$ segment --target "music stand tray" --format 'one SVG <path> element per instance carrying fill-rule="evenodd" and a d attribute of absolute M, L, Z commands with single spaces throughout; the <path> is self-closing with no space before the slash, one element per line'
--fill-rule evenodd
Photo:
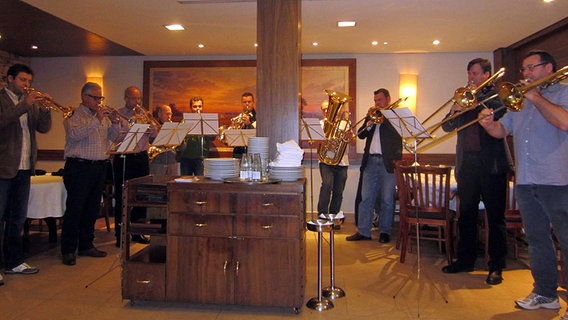
<path fill-rule="evenodd" d="M 149 124 L 134 124 L 130 129 L 123 140 L 118 145 L 115 151 L 109 152 L 112 154 L 116 154 L 137 153 L 146 150 L 146 146 L 143 139 L 145 134 L 146 135 L 150 134 L 147 132 L 150 126 Z"/>
<path fill-rule="evenodd" d="M 228 143 L 229 146 L 248 146 L 248 138 L 252 137 L 256 137 L 256 129 L 234 129 L 225 131 Z"/>

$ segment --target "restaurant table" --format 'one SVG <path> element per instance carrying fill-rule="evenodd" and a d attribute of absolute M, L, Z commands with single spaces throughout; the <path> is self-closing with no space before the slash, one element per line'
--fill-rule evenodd
<path fill-rule="evenodd" d="M 57 232 L 55 219 L 63 216 L 65 209 L 67 193 L 61 176 L 54 176 L 47 174 L 48 175 L 32 176 L 31 179 L 30 193 L 29 195 L 27 219 L 41 219 L 46 222 L 49 232 L 49 242 L 53 243 L 57 241 Z M 29 220 L 27 220 L 24 229 L 24 234 L 29 236 Z"/>

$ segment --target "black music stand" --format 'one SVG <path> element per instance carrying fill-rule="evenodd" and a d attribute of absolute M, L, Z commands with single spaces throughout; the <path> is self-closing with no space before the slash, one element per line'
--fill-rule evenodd
<path fill-rule="evenodd" d="M 300 140 L 307 140 L 310 147 L 310 207 L 311 217 L 314 221 L 314 212 L 313 208 L 314 204 L 313 197 L 313 167 L 312 163 L 313 155 L 313 141 L 325 141 L 326 139 L 325 133 L 323 131 L 320 119 L 314 118 L 301 118 L 300 127 Z"/>
<path fill-rule="evenodd" d="M 417 171 L 418 163 L 417 154 L 416 150 L 417 146 L 417 141 L 423 139 L 431 138 L 430 133 L 425 129 L 421 123 L 408 108 L 396 108 L 398 109 L 384 110 L 381 111 L 383 115 L 393 126 L 405 142 L 405 147 L 410 153 L 414 155 L 414 161 L 413 165 Z M 403 283 L 393 296 L 393 299 L 396 299 L 397 295 L 405 286 L 413 275 L 416 274 L 418 281 L 422 273 L 421 267 L 420 218 L 418 212 L 416 212 L 417 221 L 415 231 L 416 231 L 417 247 L 417 259 L 414 265 L 415 267 L 413 271 Z M 448 303 L 448 301 L 439 288 L 434 284 L 429 276 L 426 273 L 425 275 L 433 284 L 435 289 L 446 303 Z M 412 148 L 406 141 L 413 138 L 414 142 Z"/>

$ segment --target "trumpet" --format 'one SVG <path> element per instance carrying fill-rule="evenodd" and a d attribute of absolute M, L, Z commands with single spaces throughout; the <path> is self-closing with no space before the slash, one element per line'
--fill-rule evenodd
<path fill-rule="evenodd" d="M 99 104 L 98 108 L 106 113 L 107 113 L 107 117 L 112 121 L 116 121 L 123 120 L 127 122 L 129 126 L 130 127 L 136 124 L 136 119 L 133 117 L 129 118 L 119 113 L 116 109 L 111 107 L 107 105 Z"/>
<path fill-rule="evenodd" d="M 32 88 L 27 87 L 23 89 L 26 95 L 32 92 L 39 93 L 42 99 L 37 103 L 43 108 L 48 110 L 52 110 L 61 111 L 63 114 L 64 120 L 72 116 L 75 110 L 71 107 L 66 107 L 61 105 L 56 102 L 50 97 Z"/>
<path fill-rule="evenodd" d="M 352 126 L 352 130 L 353 129 L 362 122 L 369 118 L 370 120 L 366 125 L 361 128 L 357 131 L 357 135 L 371 126 L 375 124 L 382 124 L 385 118 L 381 111 L 384 110 L 392 110 L 397 108 L 409 98 L 407 97 L 403 98 L 400 98 L 394 102 L 383 108 L 372 106 L 369 110 L 365 118 L 359 120 L 356 124 Z"/>

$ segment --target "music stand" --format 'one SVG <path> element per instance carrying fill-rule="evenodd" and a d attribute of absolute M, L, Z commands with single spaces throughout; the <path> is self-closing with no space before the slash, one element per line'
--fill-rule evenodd
<path fill-rule="evenodd" d="M 313 167 L 312 163 L 313 155 L 313 149 L 312 145 L 314 141 L 322 141 L 327 140 L 321 124 L 320 119 L 314 118 L 301 118 L 300 127 L 301 127 L 300 134 L 300 140 L 307 140 L 310 147 L 310 208 L 311 212 L 312 220 L 314 219 L 314 212 L 313 208 L 314 204 L 313 197 Z"/>
<path fill-rule="evenodd" d="M 218 121 L 218 114 L 208 113 L 204 113 L 199 112 L 197 113 L 184 113 L 184 122 L 188 123 L 190 124 L 190 128 L 187 134 L 190 135 L 195 135 L 200 137 L 201 147 L 201 157 L 204 157 L 203 151 L 204 147 L 204 135 L 210 135 L 214 136 L 218 135 L 219 122 Z"/>
<path fill-rule="evenodd" d="M 256 137 L 256 129 L 233 129 L 225 131 L 225 132 L 229 146 L 248 146 L 248 138 L 252 137 Z"/>
<path fill-rule="evenodd" d="M 166 122 L 162 124 L 162 125 L 158 134 L 154 140 L 151 146 L 158 147 L 162 147 L 171 148 L 179 146 L 183 141 L 186 135 L 190 128 L 190 123 L 181 122 L 183 123 L 175 122 Z M 166 175 L 169 174 L 169 165 L 168 167 L 169 159 L 169 152 L 166 152 Z"/>
<path fill-rule="evenodd" d="M 414 139 L 414 145 L 412 150 L 408 150 L 414 155 L 414 161 L 413 166 L 417 169 L 418 165 L 416 148 L 418 139 L 425 139 L 431 137 L 430 133 L 425 129 L 421 123 L 408 108 L 396 108 L 398 109 L 384 110 L 381 111 L 383 115 L 393 126 L 402 138 L 404 140 L 410 138 Z M 417 280 L 420 280 L 421 270 L 420 230 L 420 217 L 416 207 L 416 213 L 417 221 L 415 231 L 416 229 L 417 249 L 417 259 L 415 263 L 416 267 L 393 296 L 394 300 L 397 295 L 408 282 L 415 272 L 417 276 Z M 436 290 L 447 304 L 448 301 L 438 287 L 432 282 Z M 428 275 L 425 276 L 431 281 L 432 281 Z M 407 143 L 405 147 L 409 147 Z"/>

